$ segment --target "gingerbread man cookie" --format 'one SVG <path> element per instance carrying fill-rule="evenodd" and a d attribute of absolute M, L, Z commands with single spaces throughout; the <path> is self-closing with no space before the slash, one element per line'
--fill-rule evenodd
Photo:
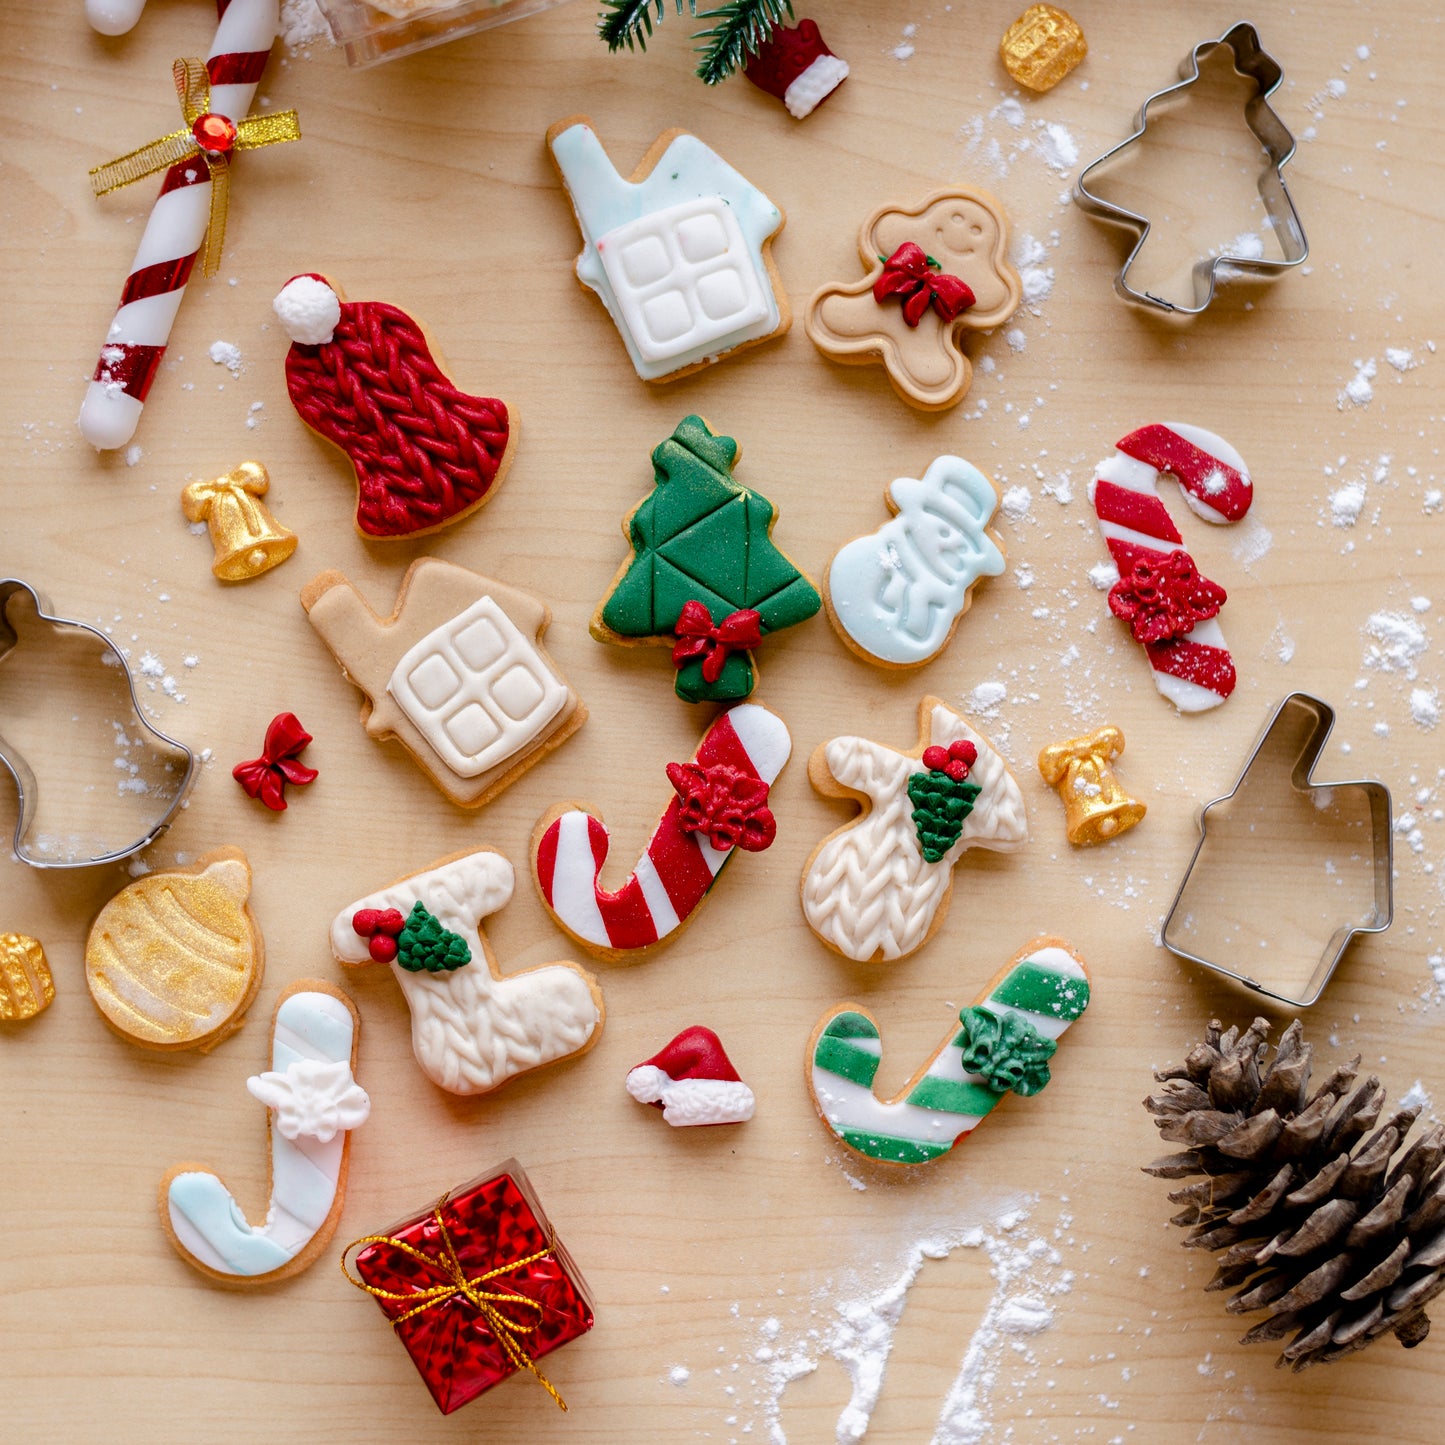
<path fill-rule="evenodd" d="M 991 329 L 1011 317 L 1023 298 L 1021 279 L 1007 260 L 1008 223 L 1002 204 L 984 191 L 960 187 L 934 193 L 912 210 L 888 206 L 876 211 L 861 227 L 858 252 L 869 273 L 859 281 L 825 286 L 813 296 L 805 317 L 805 330 L 821 352 L 844 365 L 883 363 L 898 394 L 913 407 L 938 411 L 957 404 L 969 389 L 973 368 L 961 348 L 961 333 Z"/>
<path fill-rule="evenodd" d="M 445 794 L 461 807 L 477 807 L 489 800 L 583 724 L 587 711 L 539 644 L 551 612 L 532 596 L 436 558 L 421 558 L 406 571 L 392 616 L 378 618 L 347 578 L 334 570 L 320 574 L 303 589 L 300 600 L 311 622 L 350 679 L 367 696 L 361 714 L 367 733 L 378 740 L 397 738 Z"/>

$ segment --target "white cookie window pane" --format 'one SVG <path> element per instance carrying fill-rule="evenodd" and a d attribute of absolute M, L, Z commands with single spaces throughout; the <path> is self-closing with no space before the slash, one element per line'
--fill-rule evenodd
<path fill-rule="evenodd" d="M 455 638 L 455 648 L 469 668 L 477 671 L 486 668 L 502 656 L 507 646 L 496 625 L 488 618 L 482 618 L 458 631 Z"/>
<path fill-rule="evenodd" d="M 642 307 L 648 335 L 654 342 L 667 343 L 690 332 L 693 326 L 693 318 L 685 298 L 680 292 L 670 291 L 648 299 Z"/>
<path fill-rule="evenodd" d="M 428 709 L 438 708 L 455 695 L 461 685 L 461 679 L 443 656 L 434 654 L 425 658 L 408 674 L 408 681 L 415 694 Z"/>
<path fill-rule="evenodd" d="M 462 754 L 473 756 L 482 752 L 486 746 L 499 735 L 500 730 L 497 724 L 479 704 L 471 703 L 445 721 L 445 729 Z"/>
<path fill-rule="evenodd" d="M 670 269 L 671 263 L 667 248 L 656 236 L 644 236 L 622 250 L 623 265 L 629 280 L 635 286 L 646 286 L 663 279 Z"/>
<path fill-rule="evenodd" d="M 519 664 L 512 667 L 493 684 L 492 694 L 503 713 L 514 720 L 522 719 L 532 712 L 542 699 L 543 689 L 536 676 L 524 666 Z"/>
<path fill-rule="evenodd" d="M 680 249 L 684 259 L 694 264 L 699 264 L 725 254 L 728 249 L 728 233 L 717 214 L 704 213 L 680 221 L 677 227 L 677 235 Z"/>
<path fill-rule="evenodd" d="M 746 308 L 747 299 L 743 273 L 733 269 L 723 269 L 701 277 L 698 282 L 698 299 L 704 313 L 711 320 L 723 320 Z"/>

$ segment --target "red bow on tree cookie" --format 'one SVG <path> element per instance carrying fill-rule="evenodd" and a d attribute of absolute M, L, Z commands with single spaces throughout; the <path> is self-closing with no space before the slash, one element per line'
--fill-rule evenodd
<path fill-rule="evenodd" d="M 262 754 L 259 758 L 239 763 L 233 768 L 233 776 L 249 797 L 261 800 L 268 809 L 282 812 L 288 807 L 284 797 L 286 783 L 302 786 L 312 783 L 318 775 L 318 771 L 297 761 L 298 756 L 313 739 L 293 713 L 283 713 L 274 717 L 267 730 Z"/>
<path fill-rule="evenodd" d="M 696 599 L 685 602 L 673 630 L 677 640 L 672 653 L 673 667 L 680 668 L 686 661 L 702 657 L 702 677 L 708 684 L 717 682 L 728 655 L 732 652 L 753 649 L 761 644 L 761 618 L 759 612 L 750 608 L 733 611 L 715 625 L 707 607 Z"/>
<path fill-rule="evenodd" d="M 775 840 L 776 820 L 766 804 L 769 791 L 768 784 L 728 764 L 702 765 L 692 762 L 667 764 L 666 773 L 680 800 L 680 825 L 686 832 L 704 832 L 715 849 L 725 852 L 735 846 L 747 851 L 764 851 Z"/>
<path fill-rule="evenodd" d="M 945 323 L 951 322 L 976 303 L 976 296 L 970 287 L 958 277 L 940 271 L 937 263 L 914 242 L 905 242 L 883 261 L 883 269 L 872 288 L 875 301 L 882 304 L 895 295 L 901 299 L 904 319 L 910 327 L 916 328 L 930 305 Z"/>
<path fill-rule="evenodd" d="M 1129 571 L 1111 589 L 1107 598 L 1112 613 L 1129 624 L 1135 640 L 1144 644 L 1155 644 L 1185 636 L 1199 621 L 1215 617 L 1228 596 L 1222 587 L 1200 575 L 1191 556 L 1181 549 L 1163 556 L 1140 556 L 1135 559 Z"/>

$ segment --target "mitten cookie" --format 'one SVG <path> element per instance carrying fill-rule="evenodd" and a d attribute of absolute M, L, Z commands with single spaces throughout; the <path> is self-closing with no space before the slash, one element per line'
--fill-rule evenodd
<path fill-rule="evenodd" d="M 379 619 L 346 577 L 336 571 L 321 573 L 302 590 L 301 603 L 317 632 L 366 699 L 361 714 L 367 733 L 378 740 L 397 738 L 444 793 L 459 806 L 478 807 L 496 795 L 584 723 L 587 712 L 541 646 L 540 639 L 550 620 L 549 608 L 532 596 L 436 558 L 422 558 L 407 569 L 391 616 Z"/>
<path fill-rule="evenodd" d="M 599 296 L 619 330 L 638 375 L 648 381 L 672 380 L 788 330 L 791 320 L 786 294 L 771 259 L 770 244 L 785 222 L 782 211 L 698 138 L 680 129 L 659 135 L 630 178 L 624 179 L 612 165 L 588 117 L 574 116 L 554 124 L 547 132 L 547 145 L 571 200 L 585 244 L 575 266 L 579 280 Z"/>
<path fill-rule="evenodd" d="M 386 303 L 347 302 L 325 277 L 309 274 L 292 278 L 275 299 L 274 308 L 292 344 L 286 359 L 287 388 L 300 419 L 347 455 L 357 475 L 356 528 L 373 541 L 415 538 L 460 521 L 492 498 L 504 479 L 517 440 L 516 415 L 500 399 L 472 396 L 457 389 L 443 372 L 422 329 L 403 311 Z"/>
<path fill-rule="evenodd" d="M 341 964 L 390 963 L 411 1011 L 413 1051 L 424 1073 L 441 1088 L 463 1096 L 490 1091 L 518 1074 L 586 1051 L 599 1037 L 606 1011 L 594 977 L 569 962 L 545 965 L 504 976 L 480 929 L 480 920 L 502 909 L 513 895 L 515 876 L 511 863 L 495 850 L 483 849 L 446 858 L 349 904 L 334 919 L 329 937 L 333 954 Z"/>
<path fill-rule="evenodd" d="M 1022 300 L 1022 281 L 1007 260 L 1007 216 L 999 202 L 982 190 L 963 187 L 934 193 L 913 209 L 885 206 L 868 218 L 860 232 L 859 253 L 868 274 L 859 281 L 824 286 L 811 298 L 804 327 L 820 352 L 845 365 L 882 362 L 897 393 L 913 406 L 929 410 L 947 409 L 962 399 L 971 384 L 972 366 L 961 348 L 961 333 L 995 328 L 1013 314 Z"/>
<path fill-rule="evenodd" d="M 818 1112 L 839 1140 L 850 1149 L 880 1163 L 903 1165 L 926 1163 L 945 1154 L 962 1142 L 1010 1091 L 1029 1097 L 1047 1086 L 1058 1037 L 1084 1012 L 1090 997 L 1089 975 L 1082 959 L 1063 940 L 1043 936 L 1021 951 L 995 978 L 976 1004 L 959 1012 L 960 1030 L 950 1033 L 927 1064 L 890 1100 L 880 1101 L 872 1091 L 883 1048 L 876 1020 L 862 1007 L 848 1003 L 829 1012 L 814 1031 L 808 1049 L 808 1085 Z"/>
<path fill-rule="evenodd" d="M 330 1241 L 342 1210 L 349 1162 L 350 1132 L 368 1119 L 371 1101 L 353 1079 L 361 1019 L 347 995 L 326 982 L 304 978 L 290 985 L 280 997 L 274 1019 L 271 1070 L 248 1080 L 248 1091 L 270 1109 L 271 1170 L 270 1201 L 263 1225 L 249 1225 L 232 1195 L 215 1173 L 200 1165 L 178 1164 L 165 1177 L 158 1192 L 162 1222 L 181 1257 L 203 1273 L 226 1282 L 253 1284 L 283 1279 L 307 1267 Z"/>
<path fill-rule="evenodd" d="M 919 706 L 919 746 L 909 755 L 857 736 L 838 737 L 816 749 L 809 763 L 809 781 L 823 795 L 856 799 L 864 807 L 861 816 L 826 837 L 806 863 L 801 884 L 802 907 L 810 927 L 826 945 L 849 958 L 864 962 L 902 958 L 921 947 L 943 920 L 952 886 L 952 867 L 970 846 L 1010 852 L 1028 841 L 1023 795 L 1002 759 L 983 736 L 937 698 L 925 697 Z"/>

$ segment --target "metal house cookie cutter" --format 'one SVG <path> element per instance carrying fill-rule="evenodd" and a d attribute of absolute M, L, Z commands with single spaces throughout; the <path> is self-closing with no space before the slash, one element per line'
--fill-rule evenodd
<path fill-rule="evenodd" d="M 1132 134 L 1088 165 L 1075 180 L 1074 199 L 1081 208 L 1101 219 L 1138 232 L 1137 241 L 1115 279 L 1115 290 L 1127 302 L 1191 317 L 1205 310 L 1213 299 L 1221 266 L 1269 277 L 1303 263 L 1309 252 L 1308 242 L 1283 176 L 1283 168 L 1296 152 L 1296 140 L 1267 101 L 1283 81 L 1283 69 L 1261 46 L 1255 25 L 1239 21 L 1219 38 L 1198 43 L 1180 66 L 1181 81 L 1150 94 L 1137 112 Z M 1236 73 L 1254 79 L 1258 93 L 1245 104 L 1245 119 L 1270 161 L 1260 173 L 1258 187 L 1272 231 L 1278 238 L 1282 254 L 1279 259 L 1225 254 L 1199 260 L 1193 268 L 1195 305 L 1185 306 L 1130 286 L 1128 275 L 1152 227 L 1150 219 L 1105 200 L 1089 189 L 1089 178 L 1145 135 L 1150 106 L 1182 91 L 1200 79 L 1199 59 L 1220 45 L 1232 51 Z"/>
<path fill-rule="evenodd" d="M 1389 788 L 1377 780 L 1355 780 L 1327 783 L 1313 781 L 1311 774 L 1335 722 L 1335 711 L 1327 702 L 1298 691 L 1287 696 L 1274 711 L 1255 744 L 1231 791 L 1204 804 L 1199 815 L 1200 837 L 1161 928 L 1161 941 L 1173 954 L 1228 977 L 1265 996 L 1295 1008 L 1304 1008 L 1316 1003 L 1355 933 L 1381 933 L 1390 927 L 1393 915 L 1393 839 Z M 1302 718 L 1310 725 L 1292 768 L 1290 783 L 1300 794 L 1319 789 L 1362 789 L 1369 801 L 1375 905 L 1367 922 L 1342 925 L 1330 936 L 1302 998 L 1294 998 L 1269 987 L 1252 976 L 1197 954 L 1170 939 L 1185 891 L 1205 845 L 1209 811 L 1235 798 L 1274 731 L 1289 720 L 1287 713 Z"/>
<path fill-rule="evenodd" d="M 36 811 L 38 787 L 34 773 L 24 758 L 0 735 L 0 764 L 12 775 L 17 791 L 18 813 L 12 848 L 18 860 L 39 869 L 61 869 L 103 865 L 125 859 L 150 845 L 168 828 L 187 797 L 195 777 L 196 757 L 189 747 L 157 729 L 144 716 L 134 680 L 121 650 L 106 634 L 90 624 L 54 615 L 42 593 L 21 579 L 0 579 L 0 664 L 20 643 L 19 633 L 8 619 L 9 602 L 18 593 L 26 593 L 33 602 L 38 620 L 54 628 L 70 628 L 96 638 L 110 654 L 128 686 L 135 718 L 153 739 L 185 756 L 186 767 L 163 813 L 143 836 L 123 847 L 109 852 L 75 859 L 54 859 L 30 853 L 25 841 Z"/>

